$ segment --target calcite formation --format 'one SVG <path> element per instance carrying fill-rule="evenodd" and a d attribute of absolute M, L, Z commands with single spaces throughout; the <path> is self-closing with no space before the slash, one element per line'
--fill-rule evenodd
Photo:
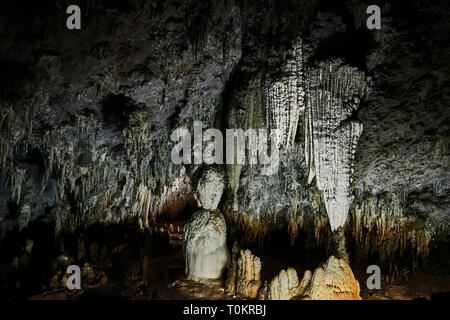
<path fill-rule="evenodd" d="M 350 257 L 363 260 L 372 256 L 382 268 L 395 259 L 413 257 L 413 269 L 419 260 L 447 246 L 450 222 L 449 198 L 450 180 L 448 65 L 446 32 L 447 10 L 436 1 L 425 11 L 419 3 L 408 8 L 394 1 L 383 10 L 381 31 L 366 32 L 364 4 L 345 0 L 336 7 L 333 1 L 289 1 L 281 5 L 266 1 L 169 1 L 129 1 L 125 11 L 115 2 L 85 1 L 87 23 L 83 24 L 82 36 L 77 32 L 67 35 L 51 17 L 62 17 L 60 2 L 39 4 L 28 10 L 6 4 L 7 10 L 0 10 L 2 42 L 0 57 L 0 239 L 16 242 L 15 236 L 39 235 L 43 225 L 60 237 L 91 226 L 108 227 L 125 222 L 149 233 L 157 225 L 156 218 L 179 219 L 186 207 L 194 204 L 196 191 L 202 209 L 224 209 L 229 233 L 232 229 L 242 242 L 266 242 L 273 231 L 288 227 L 293 245 L 300 233 L 307 249 L 314 247 L 329 248 L 334 233 L 337 259 L 345 255 L 344 232 L 352 246 L 348 248 Z M 281 152 L 279 171 L 271 176 L 262 176 L 257 165 L 223 165 L 227 175 L 223 182 L 213 171 L 202 178 L 203 164 L 176 165 L 171 160 L 171 133 L 178 127 L 190 128 L 195 121 L 201 121 L 207 128 L 228 129 L 278 129 L 277 142 Z M 216 235 L 205 221 L 205 239 L 213 238 L 211 250 L 223 253 L 224 232 Z M 196 239 L 190 250 L 203 262 L 210 258 L 194 243 L 201 243 L 202 231 L 196 229 L 188 238 Z M 239 251 L 234 262 L 230 292 L 237 293 Z M 246 284 L 256 280 L 254 275 L 248 279 L 241 277 L 240 291 L 253 297 L 256 285 L 247 290 Z M 90 256 L 90 247 L 87 242 L 79 245 L 80 258 Z M 5 257 L 0 278 L 9 278 L 9 260 Z M 409 21 L 418 11 L 424 18 L 420 26 Z M 28 28 L 13 28 L 21 20 L 30 22 Z M 40 236 L 35 236 L 33 252 L 40 247 Z"/>
<path fill-rule="evenodd" d="M 225 292 L 230 295 L 232 295 L 236 294 L 237 288 L 236 289 L 237 284 L 238 266 L 238 260 L 240 253 L 240 248 L 238 242 L 235 241 L 233 244 L 230 264 L 229 264 L 227 276 L 225 283 Z"/>
<path fill-rule="evenodd" d="M 216 209 L 220 201 L 224 188 L 225 184 L 223 171 L 211 169 L 206 170 L 200 179 L 197 186 L 197 192 L 200 203 L 202 208 L 207 209 Z"/>
<path fill-rule="evenodd" d="M 261 286 L 261 279 L 260 275 L 261 269 L 261 262 L 259 258 L 251 253 L 251 251 L 247 249 L 247 250 L 240 250 L 240 256 L 238 260 L 238 266 L 237 289 L 237 293 L 243 297 L 254 299 L 258 296 L 258 292 Z"/>
<path fill-rule="evenodd" d="M 302 280 L 301 287 L 307 289 L 302 289 L 303 293 L 303 298 L 307 300 L 361 300 L 359 282 L 356 280 L 350 267 L 343 259 L 338 259 L 331 255 L 323 266 L 316 269 L 311 277 L 310 273 L 305 273 L 304 280 Z"/>
<path fill-rule="evenodd" d="M 184 227 L 183 234 L 183 246 L 185 261 L 185 271 L 187 278 L 192 280 L 211 279 L 219 279 L 227 266 L 229 261 L 229 255 L 226 243 L 226 225 L 224 217 L 219 211 L 213 210 L 200 210 L 193 214 Z"/>
<path fill-rule="evenodd" d="M 269 298 L 272 300 L 289 300 L 294 297 L 298 295 L 300 291 L 299 281 L 296 270 L 292 268 L 288 268 L 287 270 L 282 270 L 277 276 L 273 278 L 270 284 Z"/>
<path fill-rule="evenodd" d="M 186 175 L 186 171 L 183 166 L 180 170 L 178 175 L 170 185 L 164 186 L 160 192 L 156 192 L 150 187 L 143 183 L 139 184 L 136 194 L 137 201 L 134 204 L 132 208 L 133 212 L 138 218 L 138 222 L 141 229 L 148 228 L 150 223 L 154 221 L 155 217 L 162 213 L 165 213 L 170 216 L 174 216 L 181 211 L 185 206 L 193 201 L 191 194 L 192 189 L 189 177 Z"/>
<path fill-rule="evenodd" d="M 298 39 L 291 50 L 289 58 L 283 65 L 281 69 L 281 73 L 267 77 L 266 82 L 265 95 L 267 117 L 267 122 L 270 129 L 278 129 L 277 143 L 285 148 L 293 144 L 296 135 L 299 119 L 304 109 L 305 88 L 303 81 L 303 65 L 302 42 Z"/>
<path fill-rule="evenodd" d="M 358 108 L 361 99 L 365 94 L 366 82 L 364 73 L 357 69 L 344 64 L 338 60 L 333 60 L 319 64 L 308 73 L 307 94 L 305 120 L 305 157 L 308 170 L 308 184 L 316 177 L 317 188 L 322 191 L 332 231 L 345 224 L 352 199 L 351 185 L 354 163 L 354 156 L 357 143 L 363 128 L 362 123 L 352 117 L 354 113 Z"/>

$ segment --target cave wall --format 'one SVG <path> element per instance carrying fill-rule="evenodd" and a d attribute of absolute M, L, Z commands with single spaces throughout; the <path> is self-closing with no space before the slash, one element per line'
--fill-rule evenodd
<path fill-rule="evenodd" d="M 220 206 L 233 233 L 248 241 L 263 241 L 271 231 L 285 228 L 294 242 L 298 233 L 304 232 L 309 246 L 327 246 L 333 229 L 346 228 L 356 252 L 362 255 L 377 254 L 383 260 L 406 250 L 418 257 L 427 255 L 434 242 L 447 241 L 449 223 L 448 76 L 448 7 L 439 1 L 376 1 L 382 9 L 382 30 L 369 31 L 365 27 L 365 3 L 357 0 L 342 2 L 305 0 L 277 1 L 131 1 L 107 3 L 86 0 L 81 31 L 70 31 L 65 28 L 64 2 L 36 4 L 23 8 L 16 2 L 2 2 L 0 58 L 1 69 L 0 170 L 0 228 L 2 237 L 15 230 L 21 230 L 37 221 L 51 225 L 57 234 L 95 223 L 109 224 L 128 220 L 144 231 L 158 215 L 177 215 L 195 201 L 193 192 L 204 165 L 174 165 L 170 159 L 173 143 L 169 137 L 176 128 L 183 127 L 193 131 L 193 121 L 202 121 L 205 128 L 256 128 L 279 129 L 280 166 L 275 175 L 262 175 L 260 167 L 249 165 L 226 165 L 226 188 Z"/>

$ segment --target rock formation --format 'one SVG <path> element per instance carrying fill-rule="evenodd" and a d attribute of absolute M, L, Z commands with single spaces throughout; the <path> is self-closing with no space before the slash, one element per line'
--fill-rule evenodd
<path fill-rule="evenodd" d="M 219 279 L 227 266 L 229 259 L 229 255 L 226 243 L 226 225 L 224 217 L 219 211 L 213 210 L 200 210 L 193 214 L 184 227 L 183 234 L 183 245 L 185 260 L 185 272 L 188 279 L 196 280 L 205 279 Z"/>
<path fill-rule="evenodd" d="M 185 260 L 185 272 L 188 279 L 196 280 L 205 279 L 217 279 L 221 277 L 223 272 L 228 265 L 229 259 L 228 249 L 226 245 L 226 224 L 223 215 L 216 209 L 222 195 L 224 187 L 224 179 L 221 171 L 211 169 L 204 172 L 198 183 L 197 192 L 200 203 L 203 209 L 194 213 L 184 227 L 183 232 L 183 245 Z"/>
<path fill-rule="evenodd" d="M 237 287 L 238 265 L 238 261 L 240 253 L 239 243 L 235 242 L 234 243 L 232 249 L 231 260 L 228 269 L 227 276 L 225 284 L 225 292 L 230 295 L 232 295 L 236 294 L 237 290 L 236 285 Z"/>
<path fill-rule="evenodd" d="M 338 259 L 331 255 L 323 266 L 317 268 L 313 274 L 310 270 L 306 270 L 300 282 L 297 273 L 295 269 L 291 268 L 282 271 L 271 280 L 270 284 L 265 283 L 264 287 L 260 291 L 260 299 L 281 300 L 299 299 L 310 300 L 361 300 L 359 283 L 355 278 L 351 269 L 347 262 L 343 259 Z"/>
<path fill-rule="evenodd" d="M 206 170 L 202 177 L 200 179 L 198 183 L 197 190 L 198 197 L 202 208 L 216 210 L 220 200 L 224 189 L 225 184 L 224 177 L 222 171 L 216 170 Z"/>
<path fill-rule="evenodd" d="M 293 144 L 296 136 L 299 119 L 304 110 L 305 87 L 303 81 L 303 66 L 302 43 L 299 38 L 293 46 L 288 59 L 283 66 L 280 74 L 268 77 L 266 81 L 266 88 L 265 97 L 267 113 L 266 120 L 270 129 L 278 129 L 277 143 L 285 148 Z"/>
<path fill-rule="evenodd" d="M 270 282 L 269 289 L 269 300 L 289 300 L 294 297 L 300 294 L 300 287 L 298 278 L 296 270 L 292 268 L 288 268 L 286 271 L 282 270 L 279 275 L 278 275 Z"/>
<path fill-rule="evenodd" d="M 449 12 L 445 1 L 383 1 L 382 30 L 366 30 L 367 5 L 363 0 L 341 1 L 296 0 L 276 1 L 224 1 L 180 0 L 82 1 L 82 30 L 66 30 L 63 1 L 33 2 L 32 10 L 25 10 L 13 0 L 3 0 L 0 12 L 0 215 L 0 284 L 5 283 L 6 297 L 31 272 L 22 268 L 20 248 L 10 246 L 30 238 L 34 244 L 29 266 L 43 262 L 49 265 L 62 253 L 57 249 L 41 258 L 36 252 L 50 243 L 93 229 L 107 233 L 118 225 L 131 227 L 127 234 L 150 234 L 159 227 L 159 219 L 177 220 L 176 233 L 167 222 L 166 232 L 175 247 L 181 245 L 180 229 L 196 203 L 201 209 L 186 226 L 184 241 L 188 277 L 218 277 L 225 265 L 225 237 L 250 247 L 257 244 L 264 248 L 274 232 L 289 231 L 292 246 L 301 239 L 307 250 L 318 248 L 338 258 L 366 261 L 372 259 L 385 271 L 394 260 L 406 261 L 402 268 L 415 268 L 430 257 L 447 261 L 450 229 L 450 189 L 448 40 Z M 279 169 L 274 175 L 261 175 L 264 166 L 249 164 L 238 165 L 176 164 L 170 160 L 174 144 L 170 137 L 177 128 L 186 128 L 192 135 L 195 121 L 224 132 L 228 129 L 278 129 Z M 269 291 L 271 279 L 257 279 L 258 259 L 234 252 L 227 291 L 254 297 L 260 281 L 269 281 L 263 290 Z M 99 263 L 105 245 L 92 248 L 93 238 L 74 239 L 70 258 L 81 265 Z M 47 285 L 54 274 L 42 274 L 35 286 Z M 286 281 L 283 273 L 273 285 L 277 288 Z M 206 269 L 204 262 L 214 258 L 213 270 Z M 284 289 L 275 296 L 289 296 Z"/>
<path fill-rule="evenodd" d="M 261 286 L 261 280 L 260 276 L 261 268 L 261 263 L 260 259 L 252 254 L 250 250 L 240 250 L 240 256 L 238 260 L 238 264 L 237 289 L 237 293 L 243 297 L 254 299 L 258 297 L 258 292 Z"/>
<path fill-rule="evenodd" d="M 307 288 L 301 290 L 304 299 L 319 300 L 361 300 L 359 282 L 356 280 L 350 267 L 343 259 L 338 259 L 333 256 L 332 255 L 322 267 L 318 267 L 311 276 L 310 272 L 305 274 L 304 278 L 301 283 L 301 288 Z"/>
<path fill-rule="evenodd" d="M 319 190 L 323 191 L 325 203 L 332 231 L 344 225 L 346 221 L 352 198 L 351 186 L 354 163 L 354 156 L 357 142 L 362 132 L 362 123 L 351 118 L 353 113 L 357 110 L 361 99 L 365 95 L 366 83 L 364 73 L 353 67 L 345 65 L 340 61 L 321 62 L 318 67 L 309 72 L 307 86 L 307 104 L 304 129 L 305 133 L 305 159 L 309 171 L 308 178 L 309 184 L 316 175 L 316 182 Z"/>

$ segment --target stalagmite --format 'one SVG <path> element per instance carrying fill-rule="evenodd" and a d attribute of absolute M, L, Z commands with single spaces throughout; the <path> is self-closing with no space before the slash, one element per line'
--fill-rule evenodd
<path fill-rule="evenodd" d="M 238 265 L 238 260 L 240 252 L 239 245 L 237 242 L 234 242 L 232 250 L 231 259 L 230 264 L 228 268 L 227 278 L 225 284 L 225 292 L 228 294 L 233 295 L 235 294 L 237 289 L 236 287 L 237 283 Z"/>
<path fill-rule="evenodd" d="M 219 279 L 227 266 L 229 259 L 229 254 L 226 245 L 226 225 L 224 217 L 219 211 L 207 210 L 200 210 L 193 214 L 184 227 L 183 234 L 183 245 L 185 260 L 185 271 L 187 278 L 192 280 L 211 279 Z"/>
<path fill-rule="evenodd" d="M 317 268 L 310 279 L 310 274 L 305 273 L 305 277 L 300 286 L 308 288 L 304 292 L 304 299 L 309 300 L 361 300 L 359 282 L 356 280 L 350 267 L 343 259 L 338 259 L 333 256 L 332 255 L 322 267 Z"/>
<path fill-rule="evenodd" d="M 250 250 L 241 250 L 240 255 L 241 255 L 238 260 L 238 268 L 237 289 L 237 293 L 244 297 L 255 299 L 258 295 L 258 291 L 261 286 L 260 271 L 261 273 L 261 263 L 260 259 L 252 254 Z"/>
<path fill-rule="evenodd" d="M 217 210 L 217 206 L 222 196 L 224 185 L 224 181 L 223 172 L 216 170 L 206 170 L 202 176 L 198 184 L 197 191 L 203 209 L 194 213 L 184 227 L 183 234 L 183 246 L 185 258 L 187 278 L 192 280 L 209 279 L 217 279 L 221 277 L 224 270 L 228 265 L 229 259 L 229 255 L 226 243 L 226 223 L 223 215 Z"/>
<path fill-rule="evenodd" d="M 311 183 L 315 175 L 318 188 L 324 193 L 324 199 L 332 231 L 345 224 L 352 199 L 351 188 L 354 155 L 357 142 L 362 132 L 362 125 L 359 121 L 352 119 L 353 113 L 357 110 L 360 100 L 365 95 L 366 85 L 364 73 L 355 68 L 344 65 L 338 60 L 320 63 L 318 67 L 311 70 L 308 76 L 306 109 L 305 116 L 305 155 L 307 167 L 309 171 L 308 183 Z"/>
<path fill-rule="evenodd" d="M 292 268 L 288 268 L 286 271 L 282 270 L 279 275 L 276 276 L 271 282 L 269 287 L 270 289 L 269 298 L 272 300 L 289 300 L 296 296 L 300 293 L 300 289 L 299 282 L 296 270 Z"/>

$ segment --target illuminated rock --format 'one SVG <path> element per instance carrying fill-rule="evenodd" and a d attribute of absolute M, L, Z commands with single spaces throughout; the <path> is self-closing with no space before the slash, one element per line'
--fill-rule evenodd
<path fill-rule="evenodd" d="M 308 277 L 305 272 L 305 281 L 302 280 L 302 286 L 307 287 L 304 293 L 304 299 L 313 300 L 361 300 L 359 282 L 356 280 L 350 267 L 343 259 L 338 259 L 331 255 L 330 257 L 322 267 L 317 267 L 309 282 Z"/>
<path fill-rule="evenodd" d="M 363 128 L 362 123 L 352 119 L 353 112 L 357 110 L 360 100 L 365 93 L 366 85 L 364 73 L 355 68 L 343 64 L 338 60 L 322 63 L 310 72 L 307 87 L 307 96 L 305 122 L 305 155 L 308 172 L 308 184 L 316 177 L 317 187 L 323 192 L 325 204 L 329 218 L 332 232 L 345 224 L 352 199 L 351 186 L 354 162 L 354 155 L 357 143 Z"/>
<path fill-rule="evenodd" d="M 187 278 L 192 280 L 209 279 L 217 279 L 221 277 L 224 270 L 228 266 L 229 254 L 226 245 L 226 225 L 224 217 L 219 211 L 207 210 L 200 210 L 193 214 L 184 227 L 183 234 L 183 245 L 185 260 L 185 271 Z"/>
<path fill-rule="evenodd" d="M 296 270 L 292 268 L 288 268 L 286 271 L 282 270 L 279 275 L 278 275 L 271 281 L 270 286 L 270 293 L 269 298 L 272 300 L 289 300 L 295 296 L 299 294 L 299 282 Z"/>
<path fill-rule="evenodd" d="M 293 144 L 297 130 L 299 117 L 304 108 L 305 89 L 303 83 L 303 66 L 301 44 L 301 40 L 297 40 L 291 52 L 291 56 L 282 68 L 281 75 L 273 76 L 269 76 L 266 81 L 266 95 L 267 113 L 266 117 L 270 129 L 279 129 L 278 133 L 277 140 L 280 145 L 287 147 Z"/>
<path fill-rule="evenodd" d="M 200 203 L 202 208 L 207 209 L 216 209 L 220 201 L 224 188 L 225 183 L 224 179 L 224 175 L 221 171 L 217 170 L 207 170 L 200 179 L 198 183 L 197 190 L 198 195 Z"/>
<path fill-rule="evenodd" d="M 240 256 L 238 260 L 238 266 L 237 289 L 237 293 L 244 297 L 251 298 L 253 299 L 257 297 L 259 289 L 261 286 L 260 274 L 261 270 L 261 263 L 260 259 L 252 254 L 250 250 L 240 250 Z"/>

